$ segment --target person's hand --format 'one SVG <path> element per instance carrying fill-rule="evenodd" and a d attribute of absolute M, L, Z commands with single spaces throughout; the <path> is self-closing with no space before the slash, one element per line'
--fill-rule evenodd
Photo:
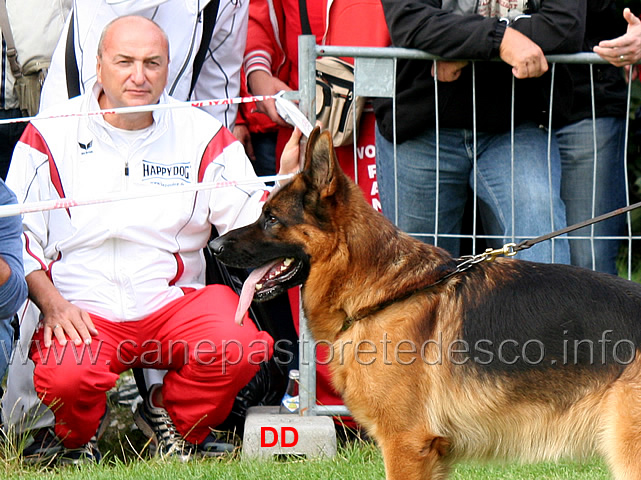
<path fill-rule="evenodd" d="M 534 42 L 526 36 L 515 29 L 507 27 L 499 48 L 499 54 L 501 59 L 513 67 L 512 70 L 514 76 L 519 79 L 541 77 L 548 69 L 548 64 L 542 49 Z"/>
<path fill-rule="evenodd" d="M 445 82 L 451 82 L 456 80 L 459 78 L 464 67 L 468 65 L 469 61 L 436 61 L 436 69 L 438 73 L 438 81 Z M 435 75 L 435 65 L 433 61 L 431 69 L 431 73 L 434 78 Z"/>
<path fill-rule="evenodd" d="M 301 131 L 296 127 L 293 131 L 288 141 L 285 146 L 281 155 L 279 172 L 278 173 L 283 175 L 297 173 L 300 169 L 299 159 L 300 155 L 300 147 Z"/>
<path fill-rule="evenodd" d="M 629 8 L 625 8 L 623 15 L 628 24 L 627 33 L 614 39 L 601 41 L 598 45 L 593 48 L 593 51 L 613 65 L 618 67 L 629 66 L 641 60 L 641 20 L 632 13 Z M 626 68 L 627 75 L 634 79 L 638 73 L 638 69 L 634 69 Z M 632 69 L 632 75 L 629 74 Z"/>
<path fill-rule="evenodd" d="M 286 83 L 266 72 L 262 70 L 258 70 L 250 73 L 248 77 L 248 89 L 252 95 L 274 95 L 281 91 L 288 91 L 293 90 Z M 258 111 L 267 115 L 275 123 L 280 126 L 285 127 L 289 126 L 280 116 L 277 112 L 274 99 L 268 99 L 261 102 L 256 102 Z"/>
<path fill-rule="evenodd" d="M 237 124 L 234 126 L 233 133 L 234 137 L 242 143 L 246 154 L 253 163 L 256 159 L 251 139 L 251 135 L 249 130 L 247 126 L 243 124 Z"/>
<path fill-rule="evenodd" d="M 62 297 L 47 275 L 43 270 L 36 270 L 26 276 L 30 297 L 39 308 L 42 314 L 42 323 L 44 330 L 44 344 L 47 348 L 51 346 L 53 337 L 55 337 L 61 345 L 65 345 L 68 337 L 75 345 L 88 344 L 92 343 L 92 336 L 99 335 L 91 318 L 87 312 L 72 304 Z"/>
<path fill-rule="evenodd" d="M 51 345 L 54 336 L 62 346 L 67 343 L 67 336 L 75 345 L 90 344 L 92 340 L 92 336 L 98 333 L 88 313 L 76 306 L 64 300 L 55 306 L 57 307 L 50 307 L 46 313 L 43 312 L 43 316 L 42 323 L 44 327 L 44 344 L 46 348 Z"/>

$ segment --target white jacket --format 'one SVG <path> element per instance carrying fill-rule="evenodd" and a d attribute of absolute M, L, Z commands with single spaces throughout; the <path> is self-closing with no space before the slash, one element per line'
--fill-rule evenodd
<path fill-rule="evenodd" d="M 112 20 L 122 15 L 134 14 L 144 16 L 155 21 L 167 34 L 170 47 L 170 60 L 167 92 L 171 97 L 184 101 L 188 100 L 194 58 L 200 46 L 202 34 L 201 12 L 210 0 L 73 0 L 74 22 L 74 47 L 79 73 L 81 94 L 91 87 L 95 81 L 97 48 L 102 30 Z M 215 26 L 207 55 L 191 98 L 202 100 L 207 99 L 237 97 L 240 90 L 240 71 L 246 42 L 249 0 L 220 0 Z M 65 68 L 65 52 L 69 27 L 68 20 L 53 55 L 52 64 L 42 92 L 41 109 L 45 109 L 68 98 Z M 203 108 L 232 130 L 236 117 L 237 104 Z"/>
<path fill-rule="evenodd" d="M 212 223 L 220 234 L 252 222 L 258 217 L 266 193 L 264 184 L 257 180 L 253 187 L 231 187 L 63 209 L 24 215 L 25 274 L 41 268 L 47 271 L 63 297 L 83 309 L 113 321 L 130 321 L 139 319 L 183 295 L 182 287 L 204 287 L 204 261 L 202 250 L 209 238 Z M 7 181 L 22 203 L 66 197 L 75 199 L 92 198 L 114 192 L 137 190 L 159 185 L 167 187 L 198 182 L 212 182 L 257 178 L 241 144 L 214 118 L 194 107 L 154 111 L 154 123 L 147 135 L 127 148 L 117 147 L 110 133 L 110 127 L 101 116 L 71 117 L 53 120 L 34 120 L 27 128 L 14 153 Z M 68 101 L 51 111 L 42 112 L 41 116 L 70 112 L 99 110 L 97 95 L 101 88 L 97 83 L 92 92 Z M 175 101 L 164 95 L 160 103 Z"/>

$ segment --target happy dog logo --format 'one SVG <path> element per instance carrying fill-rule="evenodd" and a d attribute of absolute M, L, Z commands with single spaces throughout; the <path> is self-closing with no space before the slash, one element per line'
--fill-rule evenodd
<path fill-rule="evenodd" d="M 144 181 L 164 186 L 172 186 L 182 184 L 190 183 L 190 164 L 186 162 L 182 163 L 167 164 L 163 164 L 147 160 L 143 160 L 143 170 L 142 175 Z"/>

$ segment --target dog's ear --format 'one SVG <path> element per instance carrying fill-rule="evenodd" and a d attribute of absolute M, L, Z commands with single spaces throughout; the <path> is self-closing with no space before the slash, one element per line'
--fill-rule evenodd
<path fill-rule="evenodd" d="M 336 190 L 337 180 L 336 176 L 338 164 L 332 141 L 331 134 L 327 131 L 321 132 L 319 127 L 315 127 L 309 136 L 307 144 L 305 160 L 304 173 L 321 194 L 321 198 L 327 197 L 333 195 Z"/>

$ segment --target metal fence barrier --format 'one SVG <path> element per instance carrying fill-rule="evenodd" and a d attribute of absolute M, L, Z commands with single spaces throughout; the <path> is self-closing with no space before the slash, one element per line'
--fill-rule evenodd
<path fill-rule="evenodd" d="M 315 121 L 315 81 L 316 77 L 315 60 L 318 56 L 343 57 L 354 57 L 355 76 L 354 95 L 368 97 L 394 97 L 396 88 L 396 68 L 399 59 L 434 61 L 440 58 L 418 50 L 390 47 L 386 48 L 323 46 L 316 45 L 314 35 L 304 35 L 299 38 L 299 92 L 291 92 L 299 101 L 299 107 L 313 125 Z M 316 361 L 314 353 L 314 342 L 301 306 L 300 313 L 300 386 L 299 390 L 301 415 L 325 415 L 348 416 L 350 411 L 343 405 L 316 405 Z M 589 53 L 579 53 L 564 55 L 546 55 L 554 79 L 555 64 L 603 64 L 608 63 L 595 54 Z M 591 239 L 618 240 L 627 243 L 627 265 L 628 279 L 632 276 L 632 242 L 641 238 L 632 234 L 631 215 L 627 213 L 627 235 L 619 237 L 576 236 L 572 239 Z M 476 194 L 473 198 L 473 234 L 455 235 L 461 238 L 469 238 L 472 243 L 472 249 L 476 254 L 477 240 L 492 238 L 491 236 L 478 234 L 476 228 Z M 625 160 L 627 166 L 627 155 L 630 127 L 630 119 L 627 115 L 626 125 Z M 354 144 L 354 170 L 358 184 L 356 144 L 356 138 Z M 630 81 L 627 96 L 628 111 L 630 111 L 632 85 Z M 626 169 L 626 199 L 629 199 L 627 167 Z M 437 232 L 433 235 L 436 244 L 439 237 L 446 236 Z M 407 232 L 418 237 L 425 234 L 420 232 Z M 514 240 L 521 241 L 522 237 L 514 236 Z M 398 218 L 398 202 L 397 204 L 395 218 Z M 396 150 L 393 158 L 396 165 Z M 393 111 L 397 108 L 394 100 Z"/>

